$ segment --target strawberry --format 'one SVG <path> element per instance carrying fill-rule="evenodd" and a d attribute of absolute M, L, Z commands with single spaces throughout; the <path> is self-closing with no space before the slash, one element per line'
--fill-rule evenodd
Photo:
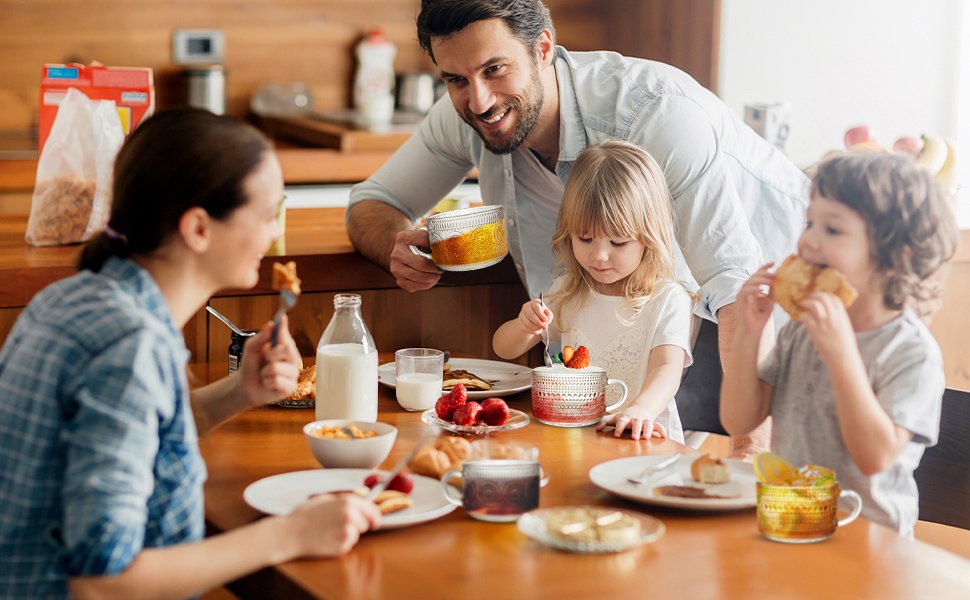
<path fill-rule="evenodd" d="M 484 421 L 487 425 L 494 426 L 504 425 L 508 420 L 510 413 L 509 409 L 505 401 L 499 398 L 488 398 L 482 402 L 482 416 Z"/>
<path fill-rule="evenodd" d="M 410 494 L 413 489 L 413 478 L 409 473 L 402 471 L 397 474 L 390 482 L 385 489 L 398 491 L 405 494 Z M 383 475 L 377 473 L 373 473 L 365 479 L 364 484 L 367 488 L 372 488 L 383 480 Z"/>
<path fill-rule="evenodd" d="M 464 384 L 459 383 L 453 388 L 451 392 L 442 396 L 437 402 L 435 408 L 437 416 L 441 419 L 449 422 L 453 420 L 455 410 L 467 402 L 467 391 Z"/>
<path fill-rule="evenodd" d="M 575 352 L 569 361 L 565 362 L 567 367 L 575 369 L 581 369 L 589 366 L 590 362 L 588 349 L 584 346 L 580 346 Z"/>
<path fill-rule="evenodd" d="M 562 361 L 564 365 L 568 365 L 572 358 L 574 354 L 575 350 L 569 346 L 564 346 L 562 353 Z"/>
<path fill-rule="evenodd" d="M 454 411 L 454 422 L 458 425 L 469 426 L 474 425 L 482 408 L 480 404 L 474 401 L 468 401 Z"/>

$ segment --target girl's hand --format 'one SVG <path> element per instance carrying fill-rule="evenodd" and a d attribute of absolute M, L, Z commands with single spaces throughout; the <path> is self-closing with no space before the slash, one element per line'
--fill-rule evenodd
<path fill-rule="evenodd" d="M 822 361 L 829 367 L 840 363 L 848 350 L 855 348 L 858 353 L 858 346 L 850 319 L 842 302 L 836 295 L 826 292 L 814 292 L 801 304 L 802 312 L 797 320 L 802 323 L 812 339 Z"/>
<path fill-rule="evenodd" d="M 299 374 L 302 367 L 302 360 L 288 329 L 288 318 L 285 313 L 280 320 L 280 332 L 276 346 L 270 347 L 273 327 L 273 322 L 267 323 L 257 335 L 245 342 L 240 370 L 243 389 L 250 406 L 256 407 L 277 401 L 289 395 L 295 390 Z"/>
<path fill-rule="evenodd" d="M 655 422 L 646 409 L 633 405 L 618 413 L 605 415 L 596 427 L 597 431 L 601 431 L 611 424 L 615 426 L 615 437 L 620 438 L 628 426 L 633 440 L 648 439 L 652 437 L 667 438 L 666 432 L 663 426 Z"/>
<path fill-rule="evenodd" d="M 535 299 L 528 302 L 523 305 L 518 318 L 519 325 L 528 333 L 532 335 L 541 335 L 543 330 L 547 330 L 553 319 L 553 313 L 548 307 L 541 304 L 539 300 Z"/>
<path fill-rule="evenodd" d="M 767 271 L 774 263 L 768 263 L 757 270 L 754 275 L 745 282 L 738 293 L 736 300 L 738 317 L 738 328 L 743 332 L 760 334 L 771 315 L 775 302 L 769 291 L 774 279 L 775 275 Z"/>
<path fill-rule="evenodd" d="M 293 534 L 298 544 L 297 556 L 331 557 L 347 553 L 357 542 L 362 533 L 379 528 L 382 516 L 376 504 L 352 493 L 335 493 L 312 497 L 287 517 L 293 525 Z"/>

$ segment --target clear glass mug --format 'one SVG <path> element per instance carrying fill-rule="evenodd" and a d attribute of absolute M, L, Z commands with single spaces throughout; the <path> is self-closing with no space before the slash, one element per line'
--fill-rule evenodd
<path fill-rule="evenodd" d="M 537 367 L 532 370 L 532 404 L 534 417 L 542 423 L 564 427 L 579 427 L 598 423 L 605 413 L 618 407 L 626 400 L 628 393 L 627 385 L 621 380 L 608 378 L 606 371 L 598 367 L 590 367 L 580 370 L 575 370 L 552 367 Z M 622 392 L 618 400 L 609 405 L 606 404 L 606 385 L 621 385 Z"/>
<path fill-rule="evenodd" d="M 757 511 L 759 532 L 767 538 L 776 541 L 788 543 L 810 543 L 827 539 L 840 527 L 846 525 L 856 519 L 861 512 L 862 504 L 861 496 L 851 490 L 840 491 L 838 483 L 822 486 L 776 486 L 764 484 L 760 480 L 757 484 Z M 837 519 L 837 510 L 840 497 L 852 499 L 855 505 L 849 516 L 841 520 Z"/>
<path fill-rule="evenodd" d="M 428 231 L 431 246 L 431 254 L 427 254 L 413 245 L 409 246 L 413 253 L 432 260 L 441 270 L 452 271 L 464 271 L 484 268 L 498 263 L 508 254 L 507 235 L 504 218 L 504 206 L 483 206 L 445 212 L 427 216 L 426 225 L 416 229 L 424 229 Z"/>

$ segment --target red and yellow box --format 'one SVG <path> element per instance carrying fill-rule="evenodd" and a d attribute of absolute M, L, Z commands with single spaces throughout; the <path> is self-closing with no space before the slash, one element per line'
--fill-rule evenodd
<path fill-rule="evenodd" d="M 155 103 L 155 94 L 152 68 L 120 68 L 94 64 L 87 66 L 76 64 L 65 65 L 49 64 L 44 66 L 40 92 L 39 129 L 39 150 L 42 151 L 57 113 L 58 108 L 68 89 L 74 87 L 93 100 L 114 100 L 126 137 L 145 118 L 153 114 Z"/>

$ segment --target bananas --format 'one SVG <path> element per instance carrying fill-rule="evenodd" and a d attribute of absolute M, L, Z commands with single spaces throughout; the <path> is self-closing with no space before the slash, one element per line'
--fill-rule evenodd
<path fill-rule="evenodd" d="M 923 134 L 922 138 L 923 142 L 923 148 L 916 160 L 918 165 L 935 177 L 941 170 L 945 164 L 948 152 L 947 144 L 942 137 Z"/>
<path fill-rule="evenodd" d="M 945 191 L 949 192 L 957 187 L 957 180 L 959 164 L 956 146 L 954 141 L 949 138 L 943 138 L 946 146 L 947 152 L 946 160 L 940 170 L 935 177 L 936 181 Z"/>

